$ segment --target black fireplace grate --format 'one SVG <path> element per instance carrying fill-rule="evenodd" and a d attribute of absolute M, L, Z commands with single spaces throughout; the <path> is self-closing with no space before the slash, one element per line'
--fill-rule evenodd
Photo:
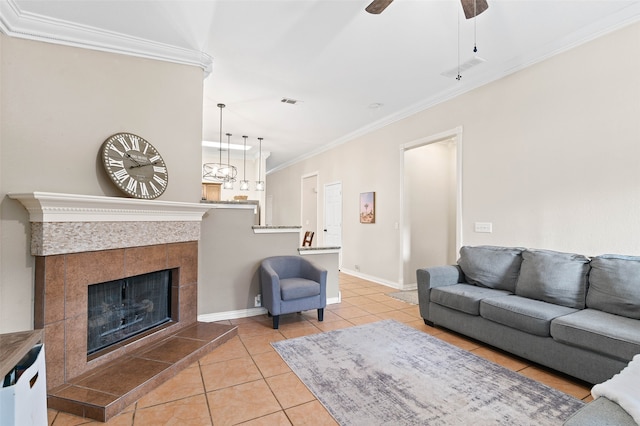
<path fill-rule="evenodd" d="M 88 311 L 87 354 L 90 355 L 121 341 L 171 320 L 171 270 L 164 270 L 88 286 Z"/>

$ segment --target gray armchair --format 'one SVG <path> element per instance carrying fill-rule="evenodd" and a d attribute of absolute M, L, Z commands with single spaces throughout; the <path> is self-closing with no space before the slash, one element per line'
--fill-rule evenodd
<path fill-rule="evenodd" d="M 326 289 L 327 271 L 318 267 L 306 259 L 300 256 L 275 256 L 264 259 L 261 263 L 260 272 L 260 280 L 262 295 L 262 304 L 273 318 L 273 329 L 279 329 L 279 315 L 313 309 L 317 309 L 318 321 L 323 321 L 324 308 L 326 307 Z"/>

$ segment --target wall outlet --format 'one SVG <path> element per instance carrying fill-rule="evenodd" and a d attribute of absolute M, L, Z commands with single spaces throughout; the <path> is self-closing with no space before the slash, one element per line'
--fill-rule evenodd
<path fill-rule="evenodd" d="M 360 266 L 358 265 L 354 265 L 355 271 L 359 272 L 360 270 Z"/>
<path fill-rule="evenodd" d="M 255 296 L 254 303 L 254 307 L 260 307 L 262 306 L 261 301 L 261 294 L 259 294 Z"/>

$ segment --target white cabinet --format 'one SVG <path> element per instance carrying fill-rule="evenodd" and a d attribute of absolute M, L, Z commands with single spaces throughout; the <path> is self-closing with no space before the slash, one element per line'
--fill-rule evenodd
<path fill-rule="evenodd" d="M 45 357 L 43 344 L 37 344 L 20 360 L 10 375 L 19 375 L 14 384 L 0 388 L 0 426 L 44 426 L 48 425 L 46 398 L 47 398 L 46 377 Z"/>

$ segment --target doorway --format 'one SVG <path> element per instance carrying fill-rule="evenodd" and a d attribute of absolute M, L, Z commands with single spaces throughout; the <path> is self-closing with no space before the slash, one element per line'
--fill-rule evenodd
<path fill-rule="evenodd" d="M 461 242 L 461 143 L 462 129 L 456 129 L 406 144 L 402 148 L 401 162 L 402 166 L 402 226 L 401 239 L 402 257 L 400 269 L 403 289 L 417 288 L 416 269 L 455 263 Z"/>

